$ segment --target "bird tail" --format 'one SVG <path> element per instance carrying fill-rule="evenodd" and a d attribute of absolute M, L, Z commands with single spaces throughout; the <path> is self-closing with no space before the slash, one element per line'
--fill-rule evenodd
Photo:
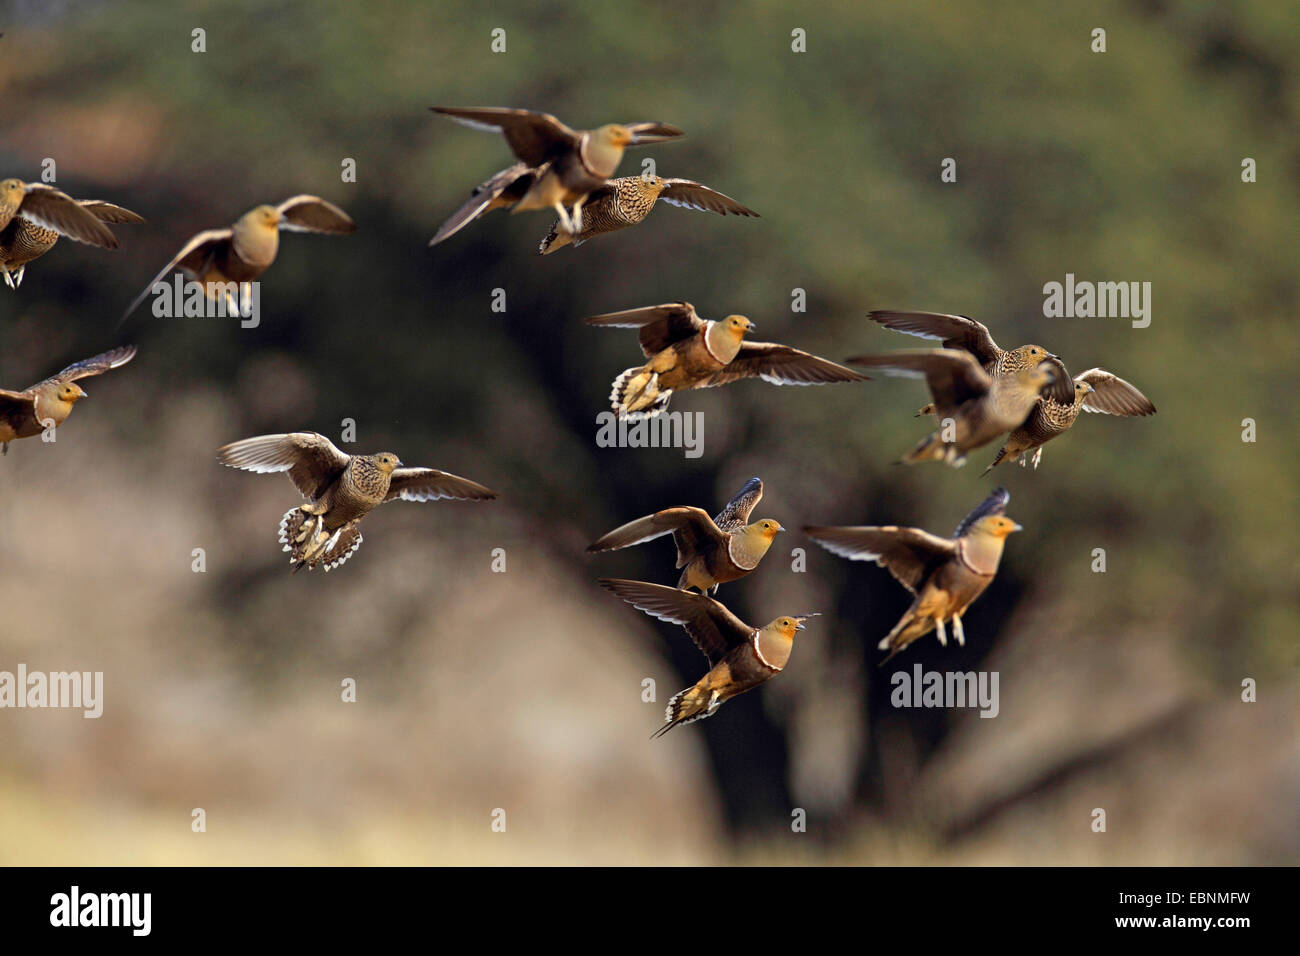
<path fill-rule="evenodd" d="M 360 546 L 362 538 L 355 521 L 331 533 L 314 522 L 316 517 L 303 511 L 301 507 L 295 507 L 283 516 L 279 529 L 279 539 L 284 551 L 290 553 L 291 573 L 295 573 L 305 567 L 310 570 L 323 564 L 327 572 L 344 563 Z"/>
<path fill-rule="evenodd" d="M 655 417 L 667 409 L 672 393 L 671 389 L 660 391 L 658 385 L 658 375 L 640 366 L 627 369 L 614 380 L 610 395 L 611 407 L 622 417 L 632 419 Z"/>
<path fill-rule="evenodd" d="M 1008 449 L 1006 445 L 1003 445 L 998 452 L 996 456 L 990 464 L 981 475 L 981 477 L 988 474 L 991 470 L 999 465 L 1008 453 Z"/>
<path fill-rule="evenodd" d="M 573 240 L 572 234 L 560 228 L 558 220 L 552 224 L 546 237 L 540 242 L 537 255 L 545 255 L 571 244 Z"/>
<path fill-rule="evenodd" d="M 919 615 L 909 609 L 887 636 L 878 643 L 878 650 L 889 650 L 889 654 L 877 665 L 882 667 L 895 656 L 911 643 L 933 630 L 935 625 L 933 619 Z"/>
<path fill-rule="evenodd" d="M 356 521 L 336 531 L 330 540 L 329 545 L 320 558 L 320 562 L 327 573 L 345 563 L 360 546 L 363 539 L 360 533 Z"/>
<path fill-rule="evenodd" d="M 665 717 L 666 723 L 652 735 L 652 740 L 660 737 L 676 726 L 690 723 L 710 716 L 717 708 L 718 702 L 714 693 L 697 683 L 673 696 L 669 701 L 666 707 Z"/>
<path fill-rule="evenodd" d="M 920 408 L 914 417 L 920 417 L 933 416 L 937 414 L 936 407 L 932 402 Z"/>

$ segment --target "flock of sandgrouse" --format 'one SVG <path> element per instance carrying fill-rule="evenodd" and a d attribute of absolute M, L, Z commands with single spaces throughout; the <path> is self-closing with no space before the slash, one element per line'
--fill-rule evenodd
<path fill-rule="evenodd" d="M 1061 359 L 1035 344 L 1002 350 L 984 325 L 960 315 L 874 310 L 868 318 L 889 329 L 938 341 L 942 347 L 854 357 L 847 365 L 924 378 L 933 401 L 917 414 L 935 416 L 940 425 L 903 457 L 904 462 L 941 461 L 959 467 L 971 451 L 1007 436 L 988 469 L 1007 461 L 1039 463 L 1044 444 L 1068 430 L 1082 411 L 1128 416 L 1152 415 L 1156 408 L 1135 386 L 1101 368 L 1071 377 Z M 754 211 L 696 181 L 645 176 L 613 178 L 627 147 L 670 141 L 683 131 L 663 123 L 610 124 L 591 130 L 572 130 L 550 114 L 516 109 L 433 108 L 435 112 L 470 126 L 503 134 L 517 161 L 478 185 L 429 242 L 436 246 L 491 210 L 553 210 L 557 218 L 537 250 L 544 255 L 642 222 L 658 201 L 722 215 L 757 216 Z M 622 525 L 589 546 L 592 552 L 623 548 L 672 534 L 681 573 L 676 588 L 622 579 L 600 579 L 603 586 L 648 615 L 683 626 L 710 663 L 704 678 L 671 699 L 660 735 L 673 727 L 709 716 L 725 701 L 777 675 L 787 663 L 796 633 L 812 615 L 784 615 L 759 628 L 745 624 L 709 593 L 754 571 L 783 527 L 776 519 L 749 520 L 764 488 L 754 477 L 715 518 L 697 507 L 672 507 Z M 284 514 L 278 533 L 293 569 L 340 566 L 360 546 L 360 521 L 387 500 L 492 499 L 496 493 L 475 482 L 436 469 L 405 466 L 395 454 L 347 455 L 321 434 L 298 432 L 239 440 L 218 450 L 220 463 L 258 473 L 285 472 L 306 501 Z M 587 318 L 594 327 L 635 328 L 645 361 L 618 374 L 609 400 L 620 417 L 639 419 L 661 414 L 674 393 L 756 377 L 777 385 L 813 385 L 867 380 L 857 371 L 788 346 L 749 340 L 755 324 L 743 314 L 705 321 L 689 303 L 677 302 Z M 965 517 L 950 539 L 905 526 L 804 527 L 805 533 L 836 555 L 881 564 L 916 598 L 880 646 L 890 657 L 931 631 L 946 645 L 948 623 L 963 644 L 962 614 L 993 580 L 1007 536 L 1021 528 L 1004 514 L 1010 495 L 999 487 Z M 232 303 L 275 262 L 280 230 L 348 234 L 356 227 L 346 212 L 319 197 L 301 194 L 275 206 L 258 206 L 226 228 L 206 230 L 191 238 L 130 305 L 129 315 L 164 278 L 178 271 L 201 284 L 208 300 Z M 73 199 L 52 186 L 9 179 L 0 182 L 0 270 L 8 287 L 18 290 L 29 264 L 50 250 L 61 236 L 110 250 L 119 245 L 108 225 L 144 222 L 141 216 L 108 202 Z M 23 391 L 0 390 L 0 446 L 59 427 L 85 393 L 77 382 L 128 363 L 137 352 L 129 345 L 86 359 Z"/>

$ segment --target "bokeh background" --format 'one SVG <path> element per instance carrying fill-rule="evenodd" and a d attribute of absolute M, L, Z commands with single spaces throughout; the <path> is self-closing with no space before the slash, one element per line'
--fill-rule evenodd
<path fill-rule="evenodd" d="M 0 290 L 0 385 L 20 389 L 74 360 L 130 340 L 141 347 L 134 364 L 97 380 L 55 445 L 19 441 L 0 462 L 0 669 L 104 670 L 105 716 L 55 711 L 0 711 L 0 863 L 1294 863 L 1300 853 L 1296 340 L 1300 26 L 1287 4 L 1194 2 L 827 4 L 476 3 L 126 3 L 25 0 L 0 6 L 0 174 L 36 179 L 50 156 L 68 193 L 118 202 L 146 215 L 114 254 L 65 241 L 29 269 L 21 291 Z M 995 445 L 960 470 L 890 464 L 922 434 L 920 384 L 896 379 L 807 390 L 748 383 L 677 397 L 673 408 L 705 413 L 705 453 L 597 448 L 593 436 L 612 376 L 638 359 L 633 332 L 584 328 L 586 314 L 682 299 L 709 315 L 748 313 L 763 335 L 833 357 L 922 344 L 868 323 L 868 308 L 925 308 L 977 316 L 1004 346 L 1039 341 L 1079 370 L 1099 364 L 1139 384 L 1160 410 L 1146 421 L 1089 416 L 1046 450 L 1041 469 L 979 476 Z M 875 646 L 909 601 L 884 570 L 835 558 L 792 531 L 749 579 L 724 587 L 722 599 L 748 621 L 820 608 L 783 675 L 704 721 L 650 743 L 667 697 L 703 671 L 682 630 L 647 619 L 595 586 L 599 574 L 675 582 L 668 542 L 590 558 L 584 545 L 620 522 L 677 503 L 716 509 L 752 474 L 768 486 L 758 513 L 785 523 L 902 523 L 945 533 L 1000 480 L 1020 523 L 995 583 L 966 617 L 967 647 L 914 644 L 897 664 L 1000 672 L 1001 712 L 893 710 Z M 576 127 L 642 119 L 678 123 L 688 138 L 628 155 L 625 174 L 652 155 L 662 175 L 695 177 L 758 209 L 763 218 L 739 221 L 660 206 L 642 226 L 540 259 L 532 254 L 551 216 L 495 214 L 431 251 L 425 242 L 475 183 L 509 162 L 504 142 L 429 114 L 433 104 L 545 108 Z M 367 520 L 365 546 L 340 573 L 288 575 L 274 529 L 297 495 L 287 481 L 218 468 L 212 452 L 227 440 L 270 431 L 316 429 L 337 439 L 343 418 L 357 421 L 357 451 L 389 450 L 498 488 L 498 502 L 390 506 Z M 360 226 L 352 238 L 289 235 L 264 282 L 262 326 L 137 314 L 115 332 L 122 308 L 190 235 L 301 191 L 339 202 Z M 1090 281 L 1151 281 L 1153 323 L 1042 317 L 1042 285 L 1070 273 Z M 958 183 L 940 183 L 942 158 L 958 160 Z M 358 703 L 340 703 L 342 678 L 358 681 Z M 791 548 L 807 548 L 807 573 L 792 572 Z M 207 810 L 207 833 L 190 832 L 193 807 Z M 1242 158 L 1258 162 L 1258 183 L 1241 182 Z M 1241 702 L 1242 679 L 1258 681 L 1258 703 Z M 1106 29 L 1108 53 L 1090 52 L 1094 27 Z M 492 29 L 506 29 L 507 53 L 490 52 Z M 507 573 L 491 572 L 492 548 L 506 549 Z M 807 31 L 807 53 L 791 53 L 792 29 Z M 1090 831 L 1096 807 L 1108 811 L 1108 833 Z M 658 703 L 641 701 L 643 678 L 657 681 Z M 356 159 L 358 182 L 341 182 L 343 159 Z M 192 548 L 206 549 L 207 572 L 191 571 Z M 507 833 L 490 831 L 494 808 L 507 811 Z M 1107 573 L 1091 571 L 1093 548 L 1106 549 Z M 791 832 L 793 809 L 807 811 L 807 833 Z"/>

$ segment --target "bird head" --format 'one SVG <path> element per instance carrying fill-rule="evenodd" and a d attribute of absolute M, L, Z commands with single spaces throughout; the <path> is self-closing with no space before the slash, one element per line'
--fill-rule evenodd
<path fill-rule="evenodd" d="M 1020 361 L 1016 364 L 1027 366 L 1033 366 L 1043 361 L 1057 358 L 1041 346 L 1034 344 L 1027 344 L 1012 350 L 1012 354 Z"/>
<path fill-rule="evenodd" d="M 1095 388 L 1089 383 L 1082 381 L 1075 381 L 1074 386 L 1074 397 L 1076 403 L 1080 403 L 1085 399 L 1087 395 L 1095 391 Z"/>
<path fill-rule="evenodd" d="M 763 519 L 746 526 L 744 530 L 747 534 L 751 535 L 770 544 L 777 534 L 786 530 L 776 519 Z"/>
<path fill-rule="evenodd" d="M 742 339 L 747 333 L 756 329 L 756 325 L 749 319 L 742 315 L 734 314 L 728 316 L 722 320 L 722 325 L 738 339 Z"/>
<path fill-rule="evenodd" d="M 612 147 L 622 148 L 632 144 L 636 141 L 636 137 L 632 130 L 620 124 L 607 124 L 594 131 L 594 138 L 602 143 Z"/>
<path fill-rule="evenodd" d="M 248 212 L 242 219 L 263 228 L 272 229 L 278 228 L 281 218 L 279 211 L 272 205 L 261 205 Z"/>
<path fill-rule="evenodd" d="M 84 397 L 87 397 L 87 393 L 75 382 L 69 382 L 60 386 L 57 396 L 58 400 L 70 404 L 74 404 Z"/>
<path fill-rule="evenodd" d="M 402 467 L 402 463 L 396 454 L 384 452 L 374 456 L 374 460 L 377 467 L 386 475 L 391 475 L 397 468 Z"/>
<path fill-rule="evenodd" d="M 638 189 L 642 194 L 657 198 L 667 186 L 667 182 L 662 177 L 654 176 L 641 175 L 637 177 L 638 181 Z"/>
<path fill-rule="evenodd" d="M 797 631 L 806 629 L 804 622 L 813 616 L 819 616 L 819 612 L 815 612 L 804 615 L 796 616 L 785 616 L 779 617 L 768 624 L 765 629 L 776 633 L 788 640 L 793 640 Z"/>
<path fill-rule="evenodd" d="M 15 178 L 11 178 L 0 181 L 0 201 L 7 201 L 11 202 L 25 195 L 27 187 L 23 181 Z"/>
<path fill-rule="evenodd" d="M 1010 518 L 1004 515 L 989 515 L 977 521 L 971 528 L 969 533 L 983 535 L 998 539 L 1004 539 L 1011 534 L 1023 530 L 1022 526 Z"/>

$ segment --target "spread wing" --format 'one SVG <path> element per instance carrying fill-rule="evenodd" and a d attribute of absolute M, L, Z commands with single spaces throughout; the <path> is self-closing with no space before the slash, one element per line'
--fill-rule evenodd
<path fill-rule="evenodd" d="M 130 223 L 142 223 L 146 221 L 143 217 L 125 208 L 99 200 L 79 200 L 79 204 L 102 222 L 115 224 Z"/>
<path fill-rule="evenodd" d="M 1010 499 L 1009 492 L 1000 487 L 995 489 L 989 496 L 964 517 L 954 533 L 954 538 L 963 537 L 976 522 L 982 518 L 992 515 L 1004 514 Z"/>
<path fill-rule="evenodd" d="M 224 228 L 204 231 L 191 238 L 183 248 L 146 285 L 143 290 L 123 313 L 123 319 L 130 315 L 151 292 L 155 285 L 178 269 L 185 271 L 196 277 L 202 275 L 209 260 L 219 249 L 230 242 L 233 236 L 232 228 Z"/>
<path fill-rule="evenodd" d="M 750 478 L 739 492 L 732 498 L 718 515 L 714 518 L 714 522 L 720 530 L 731 534 L 747 524 L 754 508 L 762 498 L 763 484 L 759 477 Z"/>
<path fill-rule="evenodd" d="M 467 500 L 486 500 L 496 498 L 498 494 L 478 483 L 437 469 L 416 467 L 400 467 L 393 471 L 386 502 L 398 498 L 409 501 L 429 501 L 447 498 Z"/>
<path fill-rule="evenodd" d="M 483 183 L 475 187 L 469 199 L 443 223 L 429 243 L 430 247 L 446 240 L 486 212 L 494 201 L 502 196 L 516 201 L 524 196 L 540 174 L 546 170 L 546 165 L 536 170 L 521 161 L 495 174 Z"/>
<path fill-rule="evenodd" d="M 668 184 L 659 196 L 660 200 L 679 207 L 712 212 L 722 215 L 732 214 L 737 216 L 758 217 L 759 214 L 722 193 L 689 179 L 671 178 L 663 180 Z"/>
<path fill-rule="evenodd" d="M 956 543 L 916 528 L 889 526 L 809 527 L 803 528 L 806 534 L 829 551 L 850 560 L 871 560 L 885 568 L 905 587 L 914 592 L 932 572 L 957 554 Z"/>
<path fill-rule="evenodd" d="M 290 479 L 304 497 L 314 500 L 336 481 L 348 464 L 350 458 L 325 437 L 313 432 L 301 432 L 260 436 L 231 443 L 218 450 L 218 460 L 228 466 L 259 473 L 287 472 Z"/>
<path fill-rule="evenodd" d="M 431 107 L 432 111 L 446 116 L 472 128 L 503 134 L 510 148 L 519 159 L 529 166 L 539 166 L 564 150 L 577 148 L 581 136 L 549 113 L 507 108 L 451 108 Z"/>
<path fill-rule="evenodd" d="M 677 302 L 593 316 L 585 320 L 588 325 L 621 328 L 638 328 L 641 349 L 647 357 L 652 357 L 675 343 L 699 334 L 705 327 L 705 321 L 700 318 L 691 303 Z"/>
<path fill-rule="evenodd" d="M 852 364 L 881 368 L 890 374 L 924 378 L 937 408 L 942 411 L 955 409 L 968 400 L 986 395 L 993 382 L 980 366 L 977 359 L 969 352 L 951 349 L 905 350 L 883 354 L 856 357 L 845 360 Z"/>
<path fill-rule="evenodd" d="M 61 191 L 45 184 L 29 183 L 17 214 L 73 240 L 109 249 L 117 249 L 118 241 L 112 232 L 90 211 Z"/>
<path fill-rule="evenodd" d="M 754 631 L 719 602 L 700 594 L 648 583 L 623 579 L 600 579 L 600 584 L 636 608 L 658 619 L 683 626 L 713 667 L 733 649 L 751 641 Z"/>
<path fill-rule="evenodd" d="M 281 218 L 279 228 L 287 231 L 339 234 L 348 234 L 354 232 L 356 228 L 354 221 L 340 208 L 316 196 L 304 194 L 292 197 L 283 202 L 276 208 Z"/>
<path fill-rule="evenodd" d="M 701 383 L 699 387 L 712 387 L 751 377 L 758 377 L 774 385 L 810 385 L 869 380 L 867 377 L 830 361 L 788 346 L 772 343 L 745 341 L 735 359 Z"/>
<path fill-rule="evenodd" d="M 6 426 L 14 432 L 18 432 L 23 426 L 36 421 L 35 396 L 32 392 L 16 392 L 0 389 L 0 423 Z"/>
<path fill-rule="evenodd" d="M 109 370 L 127 364 L 137 355 L 137 347 L 132 345 L 120 347 L 71 364 L 53 376 L 41 383 L 56 382 L 64 383 L 99 375 Z"/>
<path fill-rule="evenodd" d="M 1094 391 L 1085 397 L 1083 407 L 1084 411 L 1124 416 L 1146 416 L 1156 413 L 1156 408 L 1144 394 L 1130 383 L 1103 369 L 1094 368 L 1081 373 L 1076 380 L 1092 385 Z"/>
<path fill-rule="evenodd" d="M 944 348 L 964 350 L 973 354 L 982 367 L 990 365 L 1003 353 L 993 340 L 986 326 L 965 316 L 926 312 L 877 310 L 868 313 L 868 318 L 890 329 L 925 338 L 939 340 Z"/>
<path fill-rule="evenodd" d="M 588 552 L 599 552 L 629 547 L 672 533 L 678 550 L 678 568 L 682 567 L 693 556 L 711 548 L 727 544 L 727 536 L 701 508 L 681 506 L 663 510 L 627 523 L 606 534 L 587 548 Z"/>

